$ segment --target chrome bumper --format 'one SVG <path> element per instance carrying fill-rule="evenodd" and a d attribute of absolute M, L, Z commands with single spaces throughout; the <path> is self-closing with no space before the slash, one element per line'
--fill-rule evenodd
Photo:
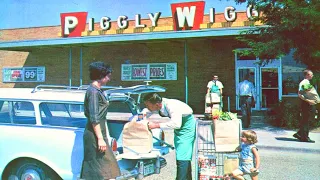
<path fill-rule="evenodd" d="M 118 180 L 125 180 L 133 178 L 139 179 L 143 179 L 145 177 L 144 172 L 144 166 L 146 162 L 147 161 L 142 160 L 138 160 L 135 168 L 129 171 L 123 172 L 122 171 L 121 176 L 119 176 L 115 179 Z M 155 172 L 152 174 L 147 175 L 147 176 L 155 174 L 160 174 L 160 169 L 166 166 L 167 164 L 166 160 L 164 158 L 160 157 L 158 158 L 156 158 L 154 163 L 153 163 L 155 167 Z"/>

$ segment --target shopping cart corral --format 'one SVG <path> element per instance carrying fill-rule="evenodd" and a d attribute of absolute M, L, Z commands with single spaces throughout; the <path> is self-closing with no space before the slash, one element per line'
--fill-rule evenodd
<path fill-rule="evenodd" d="M 216 119 L 214 123 L 212 120 L 198 120 L 197 123 L 196 142 L 195 146 L 196 156 L 195 165 L 196 169 L 195 180 L 219 180 L 224 179 L 225 175 L 230 174 L 235 168 L 239 163 L 239 155 L 238 148 L 240 144 L 241 124 L 241 120 L 237 119 L 227 121 L 217 120 Z"/>

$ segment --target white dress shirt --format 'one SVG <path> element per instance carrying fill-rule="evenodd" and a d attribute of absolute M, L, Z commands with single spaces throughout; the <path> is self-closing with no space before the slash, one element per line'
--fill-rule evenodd
<path fill-rule="evenodd" d="M 161 115 L 166 116 L 164 117 L 169 117 L 171 120 L 167 122 L 161 123 L 159 123 L 161 129 L 178 129 L 181 127 L 182 121 L 182 117 L 189 116 L 187 115 L 193 114 L 193 110 L 185 103 L 181 101 L 176 99 L 172 99 L 162 98 L 162 107 L 160 110 Z M 153 114 L 158 114 L 159 112 L 160 111 L 151 112 L 146 108 L 142 110 L 142 113 L 146 113 L 147 118 L 151 116 Z"/>
<path fill-rule="evenodd" d="M 243 80 L 245 81 L 240 82 L 237 87 L 237 95 L 244 96 L 251 96 L 255 97 L 256 93 L 255 95 L 255 89 L 253 83 L 247 80 Z"/>
<path fill-rule="evenodd" d="M 217 80 L 216 82 L 216 86 L 220 87 L 218 88 L 221 89 L 224 87 L 222 83 L 221 82 Z M 211 80 L 211 81 L 208 82 L 207 87 L 208 88 L 210 88 L 211 89 L 213 85 L 214 83 L 215 85 L 215 82 Z"/>

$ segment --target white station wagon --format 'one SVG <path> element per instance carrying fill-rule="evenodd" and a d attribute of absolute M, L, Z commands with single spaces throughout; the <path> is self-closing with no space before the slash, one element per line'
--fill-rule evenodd
<path fill-rule="evenodd" d="M 45 180 L 49 179 L 53 180 L 62 179 L 66 180 L 79 179 L 83 157 L 83 134 L 87 119 L 84 115 L 83 104 L 85 93 L 85 89 L 79 89 L 69 87 L 44 85 L 40 85 L 35 88 L 0 88 L 0 178 L 4 180 L 10 179 L 19 180 Z M 121 172 L 121 176 L 116 179 L 141 179 L 145 176 L 160 173 L 160 169 L 166 165 L 166 161 L 162 156 L 170 152 L 170 148 L 164 145 L 164 133 L 159 129 L 152 131 L 154 136 L 153 149 L 149 154 L 141 154 L 135 153 L 135 156 L 127 156 L 123 154 L 122 139 L 122 132 L 124 125 L 133 115 L 137 115 L 141 110 L 139 106 L 141 94 L 148 92 L 165 92 L 164 88 L 159 86 L 145 85 L 140 85 L 126 88 L 116 87 L 106 87 L 105 94 L 108 98 L 110 102 L 107 115 L 107 125 L 109 132 L 109 141 L 118 162 Z"/>

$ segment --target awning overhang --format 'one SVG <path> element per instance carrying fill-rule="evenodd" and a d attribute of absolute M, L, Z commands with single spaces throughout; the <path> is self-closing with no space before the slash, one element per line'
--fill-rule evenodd
<path fill-rule="evenodd" d="M 142 33 L 126 34 L 106 35 L 94 36 L 90 36 L 70 38 L 42 39 L 33 40 L 11 41 L 6 41 L 0 42 L 0 50 L 17 51 L 22 51 L 29 52 L 33 49 L 42 48 L 55 48 L 79 46 L 88 45 L 96 45 L 110 43 L 124 42 L 147 41 L 161 40 L 184 39 L 192 38 L 211 37 L 234 36 L 239 35 L 243 31 L 252 29 L 257 27 L 231 27 L 227 28 L 206 29 L 198 30 L 178 31 L 162 32 Z"/>

